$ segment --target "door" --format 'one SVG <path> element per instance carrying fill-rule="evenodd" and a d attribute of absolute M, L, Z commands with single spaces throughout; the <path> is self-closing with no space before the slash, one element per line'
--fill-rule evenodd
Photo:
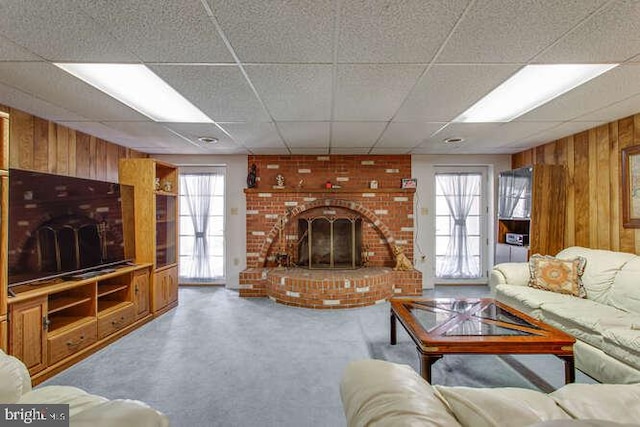
<path fill-rule="evenodd" d="M 450 283 L 460 284 L 473 283 L 487 283 L 487 268 L 486 264 L 488 244 L 487 235 L 487 225 L 488 207 L 486 195 L 487 171 L 486 167 L 436 167 L 435 172 L 435 240 L 435 282 L 443 284 Z"/>

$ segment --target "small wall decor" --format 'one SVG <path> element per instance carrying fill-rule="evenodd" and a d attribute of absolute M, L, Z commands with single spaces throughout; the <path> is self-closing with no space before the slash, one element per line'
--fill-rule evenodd
<path fill-rule="evenodd" d="M 256 187 L 257 175 L 257 168 L 256 163 L 252 164 L 249 172 L 247 178 L 247 184 L 248 188 L 254 188 Z"/>
<path fill-rule="evenodd" d="M 406 189 L 417 188 L 417 179 L 413 178 L 403 178 L 401 181 L 401 188 Z"/>
<path fill-rule="evenodd" d="M 377 180 L 374 180 L 370 181 L 370 188 L 373 189 L 377 189 L 378 187 L 378 182 Z"/>
<path fill-rule="evenodd" d="M 275 177 L 276 183 L 276 188 L 284 188 L 285 184 L 285 179 L 283 175 L 279 174 Z"/>
<path fill-rule="evenodd" d="M 623 196 L 622 200 L 623 218 L 623 226 L 626 228 L 640 228 L 640 145 L 622 149 L 622 178 Z"/>

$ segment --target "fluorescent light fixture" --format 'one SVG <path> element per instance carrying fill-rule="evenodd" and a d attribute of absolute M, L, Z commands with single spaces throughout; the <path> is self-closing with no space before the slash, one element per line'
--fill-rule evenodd
<path fill-rule="evenodd" d="M 212 120 L 159 77 L 144 65 L 136 64 L 55 63 L 56 66 L 93 86 L 141 113 L 158 122 L 212 123 Z"/>
<path fill-rule="evenodd" d="M 531 110 L 536 108 L 617 66 L 618 64 L 543 64 L 525 66 L 503 83 L 456 118 L 453 122 L 508 122 Z"/>

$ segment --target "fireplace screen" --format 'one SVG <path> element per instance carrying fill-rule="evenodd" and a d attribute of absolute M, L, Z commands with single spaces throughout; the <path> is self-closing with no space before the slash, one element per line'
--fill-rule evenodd
<path fill-rule="evenodd" d="M 298 226 L 299 233 L 298 260 L 299 266 L 315 269 L 343 269 L 356 268 L 362 266 L 362 221 L 360 217 L 346 218 L 338 218 L 317 217 L 311 218 L 299 219 Z"/>

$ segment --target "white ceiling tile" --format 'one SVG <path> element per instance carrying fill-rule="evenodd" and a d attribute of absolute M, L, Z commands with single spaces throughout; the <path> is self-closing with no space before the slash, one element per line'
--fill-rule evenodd
<path fill-rule="evenodd" d="M 391 122 L 387 128 L 375 148 L 402 148 L 406 147 L 411 148 L 418 144 L 422 141 L 429 137 L 443 127 L 446 123 L 432 123 L 410 122 Z"/>
<path fill-rule="evenodd" d="M 258 155 L 288 155 L 291 153 L 290 152 L 286 147 L 284 148 L 258 147 L 252 147 L 251 150 L 252 153 Z"/>
<path fill-rule="evenodd" d="M 456 64 L 454 65 L 435 65 L 425 74 L 421 78 L 402 105 L 393 121 L 447 121 L 452 120 L 500 84 L 519 69 L 520 65 L 488 64 Z"/>
<path fill-rule="evenodd" d="M 164 80 L 216 122 L 225 121 L 268 121 L 268 117 L 240 70 L 238 66 L 190 65 L 154 65 L 149 67 Z"/>
<path fill-rule="evenodd" d="M 519 140 L 507 145 L 518 146 L 525 146 L 529 147 L 531 146 L 545 144 L 570 135 L 581 132 L 600 125 L 605 122 L 567 122 Z"/>
<path fill-rule="evenodd" d="M 81 8 L 119 40 L 122 45 L 135 54 L 142 60 L 148 62 L 233 62 L 233 58 L 207 14 L 205 9 L 199 1 L 151 0 L 114 0 L 108 1 L 80 0 Z"/>
<path fill-rule="evenodd" d="M 157 145 L 160 147 L 169 148 L 174 147 L 178 149 L 186 144 L 196 146 L 197 144 L 182 137 L 177 135 L 166 128 L 164 124 L 151 121 L 143 122 L 118 122 L 117 121 L 104 123 L 105 125 L 117 131 L 121 132 L 124 136 L 124 140 L 131 142 L 134 141 L 138 144 L 145 146 L 152 146 Z"/>
<path fill-rule="evenodd" d="M 92 121 L 127 120 L 148 120 L 148 118 L 91 86 L 54 66 L 44 62 L 0 62 L 0 82 L 55 105 L 62 106 L 67 110 Z"/>
<path fill-rule="evenodd" d="M 287 149 L 273 123 L 269 122 L 261 123 L 219 123 L 223 128 L 232 135 L 233 138 L 240 143 L 252 149 L 265 148 Z"/>
<path fill-rule="evenodd" d="M 304 63 L 315 62 L 331 62 L 333 54 L 334 12 L 335 0 L 298 0 L 294 2 L 283 0 L 263 1 L 241 0 L 207 0 L 211 7 L 223 31 L 242 62 L 300 62 Z"/>
<path fill-rule="evenodd" d="M 632 95 L 640 93 L 640 63 L 619 66 L 580 86 L 518 118 L 518 121 L 568 121 L 597 110 L 605 106 L 621 101 Z"/>
<path fill-rule="evenodd" d="M 332 69 L 330 65 L 293 64 L 289 65 L 280 64 L 278 65 L 249 65 L 245 67 L 250 79 L 256 88 L 260 97 L 266 105 L 269 112 L 274 119 L 290 121 L 297 120 L 305 121 L 324 120 L 329 120 L 331 113 Z"/>
<path fill-rule="evenodd" d="M 604 121 L 608 122 L 632 115 L 640 112 L 640 95 L 634 95 L 624 100 L 604 107 L 587 114 L 578 117 L 573 121 Z"/>
<path fill-rule="evenodd" d="M 507 0 L 484 0 L 475 2 L 447 43 L 446 47 L 438 58 L 438 62 L 448 62 L 467 63 L 480 62 L 487 63 L 526 62 L 573 27 L 603 4 L 607 0 L 557 0 L 535 1 Z"/>
<path fill-rule="evenodd" d="M 333 122 L 331 125 L 331 145 L 332 149 L 335 147 L 372 147 L 378 139 L 388 122 Z"/>
<path fill-rule="evenodd" d="M 467 143 L 463 143 L 465 149 L 475 148 L 480 149 L 490 149 L 502 147 L 509 143 L 541 132 L 562 124 L 562 122 L 520 122 L 515 121 L 511 122 L 498 124 L 496 127 L 488 127 L 482 132 L 472 133 L 467 138 Z"/>
<path fill-rule="evenodd" d="M 277 126 L 284 139 L 286 144 L 291 148 L 293 153 L 293 148 L 328 148 L 329 144 L 330 126 L 330 122 L 278 122 Z"/>
<path fill-rule="evenodd" d="M 97 122 L 77 121 L 60 121 L 59 123 L 70 128 L 102 139 L 114 143 L 131 148 L 138 149 L 139 144 L 136 144 L 137 141 L 129 141 L 127 135 L 121 131 L 110 127 L 102 123 Z"/>
<path fill-rule="evenodd" d="M 0 36 L 0 61 L 37 61 L 42 59 L 27 50 L 16 44 L 4 37 Z"/>
<path fill-rule="evenodd" d="M 376 146 L 371 149 L 371 153 L 370 154 L 380 155 L 403 154 L 409 154 L 413 148 L 409 147 L 401 148 L 399 146 L 398 148 L 380 147 Z"/>
<path fill-rule="evenodd" d="M 346 121 L 368 120 L 373 121 L 389 121 L 396 112 L 424 69 L 421 65 L 379 65 L 339 65 L 337 71 L 337 86 L 335 100 L 335 119 Z"/>
<path fill-rule="evenodd" d="M 640 3 L 636 0 L 628 0 L 626 1 L 616 1 L 609 7 L 597 14 L 564 37 L 552 48 L 535 58 L 534 62 L 545 63 L 599 63 L 622 62 L 640 53 Z"/>
<path fill-rule="evenodd" d="M 331 147 L 330 154 L 335 155 L 350 155 L 365 154 L 369 154 L 371 147 Z"/>
<path fill-rule="evenodd" d="M 401 62 L 426 63 L 430 62 L 437 50 L 451 30 L 469 1 L 465 0 L 415 0 L 399 1 L 377 0 L 345 0 L 340 2 L 338 61 L 343 63 L 348 62 Z"/>
<path fill-rule="evenodd" d="M 234 149 L 238 147 L 238 144 L 222 130 L 214 124 L 206 123 L 163 123 L 164 127 L 169 129 L 174 132 L 191 141 L 195 144 L 199 145 L 206 149 Z M 202 136 L 218 138 L 218 142 L 213 144 L 199 142 L 198 138 Z"/>
<path fill-rule="evenodd" d="M 294 147 L 290 149 L 292 155 L 318 155 L 329 154 L 329 147 L 307 148 Z"/>
<path fill-rule="evenodd" d="M 102 28 L 71 0 L 20 0 L 3 2 L 0 18 L 0 26 L 3 35 L 19 45 L 44 58 L 55 61 L 112 62 L 128 62 L 138 60 L 133 54 L 122 46 L 111 36 L 108 28 Z"/>
<path fill-rule="evenodd" d="M 55 105 L 14 88 L 0 83 L 0 104 L 4 104 L 23 111 L 28 112 L 42 118 L 55 121 L 61 121 L 65 120 L 78 121 L 86 120 L 86 118 Z"/>

